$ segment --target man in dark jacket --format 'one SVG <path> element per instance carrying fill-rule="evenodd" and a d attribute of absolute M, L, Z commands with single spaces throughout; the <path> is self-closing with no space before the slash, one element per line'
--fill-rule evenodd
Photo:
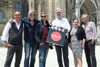
<path fill-rule="evenodd" d="M 36 19 L 35 18 L 35 13 L 32 9 L 30 12 L 29 10 L 28 17 L 30 18 L 25 18 L 21 20 L 24 24 L 24 34 L 25 48 L 24 46 L 25 50 L 25 54 L 24 67 L 34 67 L 35 60 L 35 56 L 37 51 L 38 44 L 37 46 L 34 36 L 35 30 L 37 26 L 37 25 L 40 21 Z M 29 62 L 30 55 L 31 53 L 31 62 L 30 60 Z M 30 62 L 30 64 L 28 63 Z"/>

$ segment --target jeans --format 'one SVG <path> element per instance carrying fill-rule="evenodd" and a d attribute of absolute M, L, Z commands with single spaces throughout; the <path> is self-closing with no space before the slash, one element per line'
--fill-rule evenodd
<path fill-rule="evenodd" d="M 95 54 L 95 41 L 93 45 L 91 42 L 92 41 L 86 41 L 85 46 L 85 51 L 86 59 L 88 66 L 89 67 L 97 67 L 97 64 Z"/>
<path fill-rule="evenodd" d="M 46 60 L 49 49 L 49 45 L 45 44 L 43 44 L 43 45 L 39 47 L 39 67 L 45 67 L 46 65 Z"/>
<path fill-rule="evenodd" d="M 18 44 L 20 45 L 14 45 L 8 46 L 8 48 L 6 60 L 4 67 L 12 67 L 10 66 L 14 55 L 15 53 L 15 66 L 13 67 L 20 67 L 20 64 L 22 56 L 22 44 Z"/>
<path fill-rule="evenodd" d="M 29 43 L 29 42 L 25 42 L 25 60 L 24 60 L 24 67 L 29 67 L 30 66 L 30 67 L 34 67 L 34 64 L 35 64 L 35 56 L 36 56 L 37 48 L 39 46 L 36 43 L 31 42 Z M 29 59 L 30 58 L 30 53 L 31 53 L 31 60 Z M 30 65 L 29 65 L 29 62 L 30 62 Z M 30 60 L 30 61 L 29 60 Z"/>
<path fill-rule="evenodd" d="M 68 43 L 67 38 L 64 44 L 64 46 L 59 46 L 57 45 L 55 46 L 56 50 L 57 58 L 59 67 L 69 67 L 69 63 L 68 52 Z M 62 55 L 62 51 L 63 53 L 64 65 L 66 66 L 63 66 Z"/>

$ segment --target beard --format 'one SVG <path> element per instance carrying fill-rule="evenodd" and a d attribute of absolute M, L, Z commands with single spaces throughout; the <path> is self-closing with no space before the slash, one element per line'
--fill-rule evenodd
<path fill-rule="evenodd" d="M 58 18 L 62 16 L 61 15 L 57 15 Z"/>

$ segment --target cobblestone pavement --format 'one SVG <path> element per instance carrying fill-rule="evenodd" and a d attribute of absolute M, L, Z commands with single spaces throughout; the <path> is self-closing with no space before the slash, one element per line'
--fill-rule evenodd
<path fill-rule="evenodd" d="M 53 50 L 49 50 L 49 53 L 48 54 L 46 67 L 58 67 L 57 58 L 56 60 L 56 56 L 55 47 Z M 7 52 L 7 48 L 1 47 L 0 48 L 0 67 L 4 67 L 4 65 L 6 57 Z M 100 49 L 100 46 L 96 46 L 96 53 L 97 63 L 97 67 L 100 67 L 100 51 L 99 53 Z M 74 67 L 74 64 L 72 52 L 69 48 L 69 63 L 70 67 Z M 39 61 L 38 56 L 38 52 L 37 50 L 36 60 L 35 67 L 39 67 Z M 84 53 L 84 50 L 83 52 L 83 67 L 87 67 L 86 61 Z M 24 67 L 24 48 L 23 51 L 22 59 L 20 67 Z M 11 67 L 14 67 L 15 57 L 14 57 L 12 62 Z"/>

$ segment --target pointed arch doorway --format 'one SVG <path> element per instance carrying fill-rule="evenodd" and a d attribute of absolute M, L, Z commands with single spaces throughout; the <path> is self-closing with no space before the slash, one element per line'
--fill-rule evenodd
<path fill-rule="evenodd" d="M 95 22 L 96 25 L 97 23 L 97 18 L 96 7 L 92 1 L 90 0 L 85 0 L 82 4 L 80 10 L 80 14 L 82 17 L 82 14 L 88 14 L 89 16 L 89 20 Z"/>

